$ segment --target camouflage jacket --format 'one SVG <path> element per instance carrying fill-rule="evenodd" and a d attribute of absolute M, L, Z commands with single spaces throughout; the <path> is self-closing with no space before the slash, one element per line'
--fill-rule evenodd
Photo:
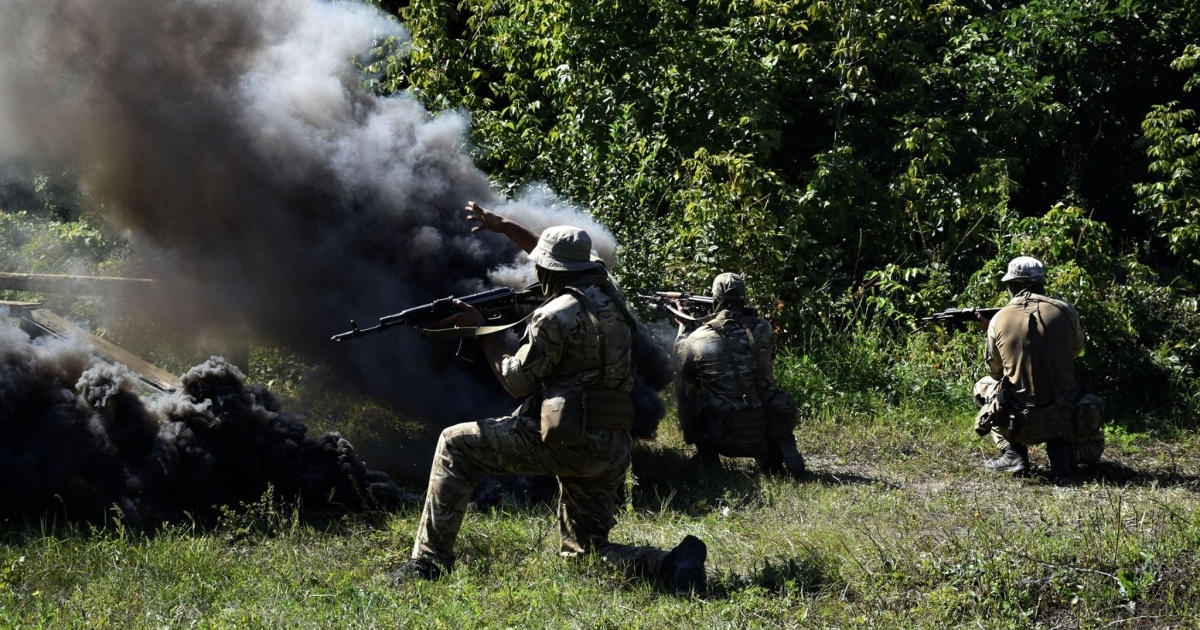
<path fill-rule="evenodd" d="M 632 333 L 616 301 L 623 298 L 615 288 L 612 297 L 596 284 L 577 287 L 589 301 L 599 322 L 598 331 L 593 332 L 588 312 L 573 292 L 565 292 L 539 307 L 533 314 L 517 353 L 503 360 L 502 377 L 509 390 L 517 395 L 530 395 L 550 386 L 602 387 L 628 392 L 632 389 Z M 602 358 L 597 332 L 604 336 L 604 376 L 600 377 Z"/>
<path fill-rule="evenodd" d="M 1085 338 L 1079 315 L 1071 305 L 1061 300 L 1026 291 L 1018 294 L 990 320 L 985 348 L 985 358 L 991 378 L 998 380 L 1005 378 L 1011 383 L 1018 404 L 1029 407 L 1046 407 L 1058 399 L 1073 401 L 1077 395 L 1078 383 L 1073 362 L 1083 349 Z"/>
<path fill-rule="evenodd" d="M 693 418 L 702 404 L 714 404 L 730 409 L 746 409 L 763 407 L 768 396 L 777 389 L 772 372 L 773 335 L 770 323 L 762 318 L 742 316 L 735 311 L 723 310 L 716 314 L 713 319 L 676 342 L 676 365 L 679 378 L 679 392 L 680 418 L 685 424 Z"/>

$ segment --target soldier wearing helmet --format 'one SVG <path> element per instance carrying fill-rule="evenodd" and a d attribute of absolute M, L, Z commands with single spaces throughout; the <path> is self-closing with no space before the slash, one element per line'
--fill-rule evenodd
<path fill-rule="evenodd" d="M 553 475 L 559 479 L 559 519 L 562 556 L 571 557 L 592 553 L 632 575 L 659 578 L 676 591 L 704 587 L 706 548 L 701 540 L 691 535 L 669 552 L 654 547 L 622 545 L 609 541 L 609 531 L 614 527 L 631 457 L 633 350 L 636 324 L 620 292 L 599 259 L 593 257 L 589 234 L 569 226 L 549 227 L 539 235 L 472 202 L 467 206 L 468 220 L 480 223 L 471 230 L 502 233 L 528 253 L 548 300 L 532 313 L 519 349 L 510 353 L 494 334 L 478 338 L 494 374 L 509 393 L 526 400 L 511 416 L 453 425 L 442 432 L 433 460 L 428 490 L 410 561 L 391 575 L 394 581 L 438 578 L 453 569 L 453 548 L 476 482 L 483 473 Z M 471 327 L 483 324 L 483 316 L 474 308 L 459 302 L 460 312 L 440 322 L 447 326 Z"/>
<path fill-rule="evenodd" d="M 771 324 L 746 307 L 746 288 L 742 277 L 735 273 L 721 273 L 712 285 L 713 317 L 693 330 L 686 322 L 680 320 L 680 335 L 676 343 L 676 364 L 678 375 L 678 412 L 685 442 L 696 445 L 698 461 L 706 465 L 717 465 L 721 457 L 754 457 L 761 469 L 770 472 L 786 472 L 798 478 L 804 471 L 804 459 L 797 450 L 793 432 L 796 422 L 796 409 L 792 398 L 778 386 L 773 377 L 773 336 Z"/>
<path fill-rule="evenodd" d="M 1103 403 L 1099 398 L 1084 391 L 1075 373 L 1074 360 L 1083 350 L 1085 338 L 1079 315 L 1070 303 L 1045 295 L 1046 269 L 1040 260 L 1022 255 L 1011 261 L 1002 279 L 1011 295 L 1010 302 L 989 320 L 977 315 L 981 328 L 986 330 L 985 358 L 989 375 L 976 383 L 973 398 L 980 409 L 975 425 L 978 435 L 992 434 L 1001 451 L 1000 458 L 985 461 L 985 469 L 995 472 L 1025 473 L 1030 467 L 1028 446 L 1045 443 L 1052 476 L 1068 476 L 1077 464 L 1094 464 L 1103 452 L 1104 436 L 1101 426 Z"/>

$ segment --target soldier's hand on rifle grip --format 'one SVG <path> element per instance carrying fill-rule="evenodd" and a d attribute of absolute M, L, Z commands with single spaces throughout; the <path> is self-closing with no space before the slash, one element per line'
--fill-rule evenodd
<path fill-rule="evenodd" d="M 470 222 L 477 222 L 481 225 L 473 225 L 470 229 L 471 233 L 476 233 L 485 230 L 498 233 L 502 232 L 503 217 L 487 209 L 473 201 L 469 201 L 465 208 L 467 212 L 466 219 Z"/>
<path fill-rule="evenodd" d="M 975 312 L 974 317 L 981 331 L 986 333 L 988 329 L 991 319 L 990 317 L 985 317 L 981 312 Z"/>
<path fill-rule="evenodd" d="M 459 300 L 455 299 L 453 303 L 461 311 L 439 320 L 438 325 L 448 327 L 475 327 L 483 325 L 486 321 L 482 313 L 473 306 Z"/>

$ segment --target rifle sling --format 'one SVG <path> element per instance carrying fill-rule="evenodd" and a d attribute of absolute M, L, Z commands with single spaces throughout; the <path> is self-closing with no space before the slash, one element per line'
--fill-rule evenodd
<path fill-rule="evenodd" d="M 519 320 L 509 324 L 471 327 L 460 327 L 436 329 L 420 329 L 421 334 L 431 337 L 440 338 L 462 338 L 479 337 L 502 332 L 524 323 L 531 317 L 532 312 Z"/>
<path fill-rule="evenodd" d="M 695 324 L 703 324 L 712 320 L 715 315 L 715 313 L 699 318 L 690 316 L 676 309 L 672 306 L 664 301 L 662 307 L 670 313 L 676 319 Z"/>

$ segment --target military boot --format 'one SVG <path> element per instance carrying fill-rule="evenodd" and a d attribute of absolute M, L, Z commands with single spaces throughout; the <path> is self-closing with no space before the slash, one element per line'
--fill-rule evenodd
<path fill-rule="evenodd" d="M 398 569 L 388 574 L 387 579 L 394 585 L 398 586 L 406 582 L 422 580 L 427 581 L 437 580 L 444 576 L 447 571 L 437 564 L 428 560 L 414 558 L 407 562 Z"/>
<path fill-rule="evenodd" d="M 1001 452 L 1001 457 L 996 459 L 987 460 L 984 465 L 986 469 L 992 472 L 1007 472 L 1017 474 L 1026 472 L 1029 468 L 1028 450 L 1027 446 L 1022 444 L 1010 443 L 1010 445 Z"/>
<path fill-rule="evenodd" d="M 801 478 L 805 471 L 805 461 L 802 455 L 798 451 L 793 440 L 792 442 L 784 442 L 780 444 L 781 461 L 782 466 L 786 473 L 795 479 Z"/>
<path fill-rule="evenodd" d="M 1060 439 L 1051 439 L 1046 444 L 1046 452 L 1049 460 L 1051 477 L 1056 478 L 1066 478 L 1072 476 L 1074 467 L 1073 448 L 1066 440 Z"/>
<path fill-rule="evenodd" d="M 670 551 L 664 559 L 661 566 L 661 577 L 669 588 L 676 592 L 699 591 L 706 587 L 706 579 L 705 564 L 707 556 L 707 549 L 705 544 L 701 539 L 688 534 L 677 546 Z"/>
<path fill-rule="evenodd" d="M 692 461 L 698 462 L 704 469 L 719 469 L 721 465 L 720 456 L 717 450 L 711 446 L 707 445 L 702 445 L 698 443 L 696 447 L 697 452 Z"/>

